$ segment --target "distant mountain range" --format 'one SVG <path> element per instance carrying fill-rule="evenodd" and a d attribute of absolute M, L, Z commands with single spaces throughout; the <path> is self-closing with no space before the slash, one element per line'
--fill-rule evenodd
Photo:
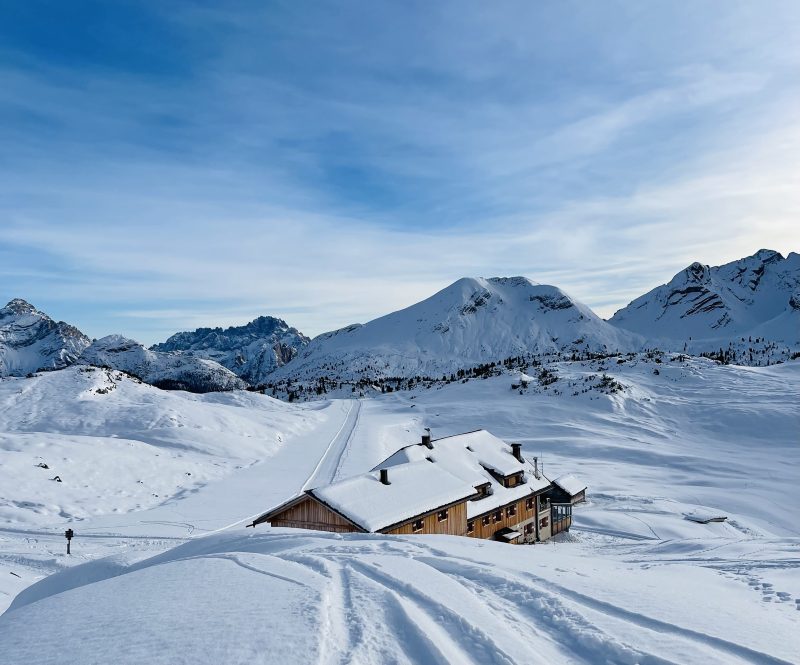
<path fill-rule="evenodd" d="M 362 378 L 434 376 L 517 355 L 552 353 L 600 353 L 636 351 L 645 348 L 705 353 L 730 349 L 734 362 L 759 365 L 786 359 L 800 350 L 800 255 L 793 252 L 786 257 L 772 250 L 761 250 L 751 256 L 714 268 L 695 262 L 666 283 L 637 298 L 607 321 L 556 287 L 537 284 L 523 277 L 463 278 L 421 302 L 372 321 L 323 334 L 311 340 L 282 320 L 264 315 L 243 326 L 179 332 L 148 350 L 133 340 L 115 334 L 94 342 L 72 325 L 54 321 L 24 300 L 14 299 L 0 311 L 0 376 L 21 376 L 35 371 L 60 369 L 74 363 L 103 365 L 128 372 L 153 385 L 203 392 L 234 389 L 280 381 L 314 380 L 322 376 L 347 381 Z"/>
<path fill-rule="evenodd" d="M 248 384 L 222 365 L 210 360 L 177 353 L 169 353 L 149 350 L 137 342 L 119 335 L 110 335 L 94 342 L 85 349 L 77 361 L 78 363 L 117 369 L 139 378 L 145 382 L 160 388 L 186 390 L 200 393 L 244 389 Z"/>
<path fill-rule="evenodd" d="M 261 316 L 246 325 L 226 328 L 199 328 L 192 332 L 180 332 L 173 335 L 164 342 L 151 347 L 153 351 L 170 352 L 179 351 L 186 355 L 212 360 L 226 367 L 251 385 L 258 385 L 265 382 L 268 376 L 277 368 L 291 361 L 311 340 L 281 319 L 269 316 Z"/>

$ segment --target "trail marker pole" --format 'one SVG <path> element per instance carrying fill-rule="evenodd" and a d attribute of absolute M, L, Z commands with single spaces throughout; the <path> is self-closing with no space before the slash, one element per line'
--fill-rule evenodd
<path fill-rule="evenodd" d="M 74 536 L 74 532 L 71 528 L 65 531 L 65 536 L 67 540 L 67 555 L 71 554 L 70 550 L 71 540 Z"/>

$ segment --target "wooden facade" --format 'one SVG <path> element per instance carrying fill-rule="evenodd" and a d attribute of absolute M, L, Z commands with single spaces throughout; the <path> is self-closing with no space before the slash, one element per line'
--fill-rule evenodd
<path fill-rule="evenodd" d="M 586 500 L 586 488 L 573 495 L 556 485 L 554 483 L 551 491 L 554 503 L 568 503 L 575 504 L 583 502 Z"/>
<path fill-rule="evenodd" d="M 565 504 L 552 504 L 552 518 L 551 533 L 553 536 L 563 531 L 567 531 L 572 523 L 572 505 L 570 502 Z"/>
<path fill-rule="evenodd" d="M 492 539 L 497 532 L 506 527 L 520 531 L 523 535 L 520 542 L 534 542 L 538 536 L 540 540 L 549 538 L 550 507 L 548 502 L 542 501 L 543 493 L 536 495 L 531 495 L 483 513 L 468 521 L 466 536 L 485 539 Z M 544 519 L 548 522 L 541 526 Z M 541 532 L 544 528 L 546 535 Z M 539 526 L 537 531 L 537 522 Z"/>
<path fill-rule="evenodd" d="M 551 504 L 544 491 L 536 495 L 530 495 L 488 511 L 467 520 L 467 500 L 438 508 L 378 531 L 390 535 L 439 534 L 463 536 L 492 540 L 498 532 L 504 529 L 511 529 L 521 533 L 518 543 L 528 543 L 547 540 L 558 533 L 568 530 L 572 521 L 571 504 Z M 289 527 L 341 533 L 364 532 L 362 528 L 347 519 L 312 496 L 307 495 L 298 498 L 257 519 L 252 526 L 268 521 L 273 527 Z"/>
<path fill-rule="evenodd" d="M 404 534 L 408 535 L 420 533 L 429 534 L 443 534 L 463 536 L 467 534 L 467 500 L 429 512 L 406 521 L 398 525 L 382 529 L 381 533 L 397 535 Z M 446 519 L 442 520 L 440 513 L 444 510 L 447 514 Z"/>
<path fill-rule="evenodd" d="M 270 524 L 275 527 L 284 527 L 301 528 L 341 533 L 364 531 L 353 523 L 310 496 L 304 496 L 298 500 L 294 501 L 270 515 L 269 520 Z"/>

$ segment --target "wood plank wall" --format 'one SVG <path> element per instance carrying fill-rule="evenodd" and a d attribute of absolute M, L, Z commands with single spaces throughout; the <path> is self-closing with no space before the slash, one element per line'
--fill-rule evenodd
<path fill-rule="evenodd" d="M 474 532 L 465 534 L 471 537 L 487 539 L 492 539 L 495 533 L 499 530 L 505 527 L 513 528 L 520 523 L 537 517 L 536 510 L 538 503 L 538 497 L 534 497 L 533 509 L 530 510 L 526 509 L 526 499 L 524 498 L 515 502 L 516 508 L 516 514 L 513 516 L 507 516 L 507 506 L 497 509 L 502 511 L 500 521 L 494 521 L 493 516 L 496 511 L 489 511 L 489 525 L 482 525 L 482 514 L 474 519 Z M 550 507 L 540 511 L 538 518 L 550 517 Z"/>
<path fill-rule="evenodd" d="M 410 520 L 398 526 L 386 531 L 382 531 L 382 533 L 391 534 L 399 534 L 430 533 L 456 535 L 462 536 L 466 535 L 466 508 L 467 502 L 465 501 L 448 508 L 448 519 L 442 522 L 438 521 L 438 511 L 431 512 L 422 517 L 423 523 L 423 529 L 419 532 L 414 532 L 412 528 L 412 522 L 415 520 Z"/>
<path fill-rule="evenodd" d="M 310 498 L 306 498 L 300 502 L 288 508 L 269 521 L 273 527 L 288 527 L 312 529 L 324 531 L 339 532 L 356 532 L 360 530 L 324 505 Z"/>

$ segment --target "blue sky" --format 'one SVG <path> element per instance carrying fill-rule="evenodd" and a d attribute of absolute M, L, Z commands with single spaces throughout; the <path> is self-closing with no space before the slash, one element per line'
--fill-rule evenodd
<path fill-rule="evenodd" d="M 182 328 L 243 323 L 261 314 L 276 314 L 311 335 L 411 304 L 462 276 L 525 275 L 536 281 L 556 284 L 606 316 L 692 262 L 719 264 L 768 247 L 786 253 L 800 247 L 800 6 L 797 2 L 518 2 L 52 2 L 0 0 L 0 297 L 22 297 L 95 337 L 117 331 L 151 344 Z"/>

